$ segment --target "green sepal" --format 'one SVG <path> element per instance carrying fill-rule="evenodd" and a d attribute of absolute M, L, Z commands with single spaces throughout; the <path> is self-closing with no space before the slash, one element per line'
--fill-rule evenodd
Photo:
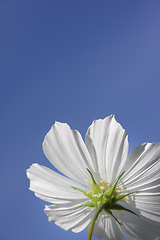
<path fill-rule="evenodd" d="M 109 209 L 107 212 L 108 213 L 115 219 L 115 220 L 118 224 L 122 225 L 123 224 L 118 221 L 118 220 Z"/>
<path fill-rule="evenodd" d="M 87 201 L 87 202 L 78 206 L 74 208 L 74 210 L 81 207 L 85 206 L 90 207 L 96 207 L 94 203 L 90 201 Z"/>
<path fill-rule="evenodd" d="M 81 192 L 86 196 L 92 200 L 93 196 L 93 194 L 89 192 L 81 190 L 82 189 L 77 188 L 72 186 L 72 188 L 77 190 Z"/>
<path fill-rule="evenodd" d="M 124 170 L 121 175 L 120 175 L 112 186 L 107 189 L 104 193 L 105 196 L 109 198 L 113 196 L 118 182 L 124 173 Z"/>
<path fill-rule="evenodd" d="M 115 210 L 124 210 L 129 212 L 137 216 L 137 217 L 141 217 L 132 211 L 126 208 L 119 204 L 114 204 L 110 206 L 110 209 Z"/>
<path fill-rule="evenodd" d="M 103 192 L 99 185 L 97 184 L 92 174 L 88 168 L 87 169 L 87 170 L 89 173 L 91 177 L 92 181 L 92 187 L 93 193 L 94 195 L 98 194 L 102 194 Z"/>
<path fill-rule="evenodd" d="M 118 202 L 119 201 L 127 196 L 131 195 L 132 194 L 137 193 L 137 191 L 134 192 L 133 192 L 126 194 L 121 195 L 117 195 L 112 198 L 112 202 Z"/>

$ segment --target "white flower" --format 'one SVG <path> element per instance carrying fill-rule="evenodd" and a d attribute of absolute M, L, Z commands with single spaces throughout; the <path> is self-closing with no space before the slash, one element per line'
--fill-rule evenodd
<path fill-rule="evenodd" d="M 139 239 L 152 240 L 156 240 L 160 239 L 160 143 L 145 143 L 137 147 L 128 155 L 128 137 L 125 131 L 115 119 L 113 115 L 106 118 L 94 121 L 89 128 L 85 137 L 85 144 L 78 131 L 73 130 L 66 124 L 56 122 L 46 136 L 43 143 L 43 149 L 45 154 L 48 159 L 62 174 L 56 172 L 38 164 L 33 164 L 27 171 L 27 175 L 30 180 L 30 190 L 34 191 L 36 196 L 53 204 L 45 207 L 45 211 L 51 221 L 66 230 L 70 229 L 74 232 L 79 232 L 90 225 L 96 211 L 96 207 L 79 206 L 84 204 L 90 200 L 82 191 L 93 192 L 92 175 L 103 191 L 104 192 L 109 186 L 113 184 L 123 171 L 125 171 L 119 180 L 116 187 L 114 195 L 125 194 L 138 191 L 139 192 L 128 196 L 117 203 L 136 214 L 123 210 L 112 210 L 113 216 L 106 211 L 102 211 L 99 215 L 94 227 L 93 236 L 110 240 L 122 240 L 124 234 L 127 239 L 137 240 Z"/>

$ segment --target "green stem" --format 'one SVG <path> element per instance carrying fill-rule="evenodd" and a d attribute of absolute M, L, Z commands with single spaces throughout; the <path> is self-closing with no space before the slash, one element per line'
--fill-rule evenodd
<path fill-rule="evenodd" d="M 95 214 L 91 222 L 90 227 L 88 233 L 88 235 L 87 240 L 91 240 L 92 235 L 94 226 L 97 218 L 98 218 L 99 213 L 101 212 L 104 206 L 104 204 L 101 204 L 97 209 Z"/>

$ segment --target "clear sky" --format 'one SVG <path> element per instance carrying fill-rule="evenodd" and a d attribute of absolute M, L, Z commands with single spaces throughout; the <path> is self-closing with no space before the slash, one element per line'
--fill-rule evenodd
<path fill-rule="evenodd" d="M 1 191 L 0 206 L 0 240 L 41 240 L 66 239 L 83 240 L 87 238 L 86 231 L 76 234 L 70 231 L 66 232 L 58 227 L 53 223 L 49 223 L 43 210 L 46 203 L 35 197 L 33 193 L 28 190 L 29 184 L 25 171 L 33 163 L 37 163 L 53 168 L 44 155 L 41 146 L 44 137 L 55 121 L 66 122 L 74 129 L 79 130 L 84 138 L 88 127 L 94 119 L 103 118 L 111 114 L 115 114 L 117 120 L 126 130 L 129 136 L 130 150 L 144 142 L 160 142 L 160 0 L 136 0 L 132 1 L 124 0 L 28 0 L 0 0 L 0 7 L 0 103 L 1 163 L 0 186 Z"/>

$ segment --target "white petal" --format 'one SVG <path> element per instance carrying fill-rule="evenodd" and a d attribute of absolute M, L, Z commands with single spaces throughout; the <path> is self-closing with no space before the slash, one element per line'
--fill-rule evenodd
<path fill-rule="evenodd" d="M 86 169 L 87 168 L 92 169 L 93 167 L 92 161 L 84 142 L 83 141 L 81 136 L 78 131 L 71 130 L 69 126 L 66 124 L 56 122 L 46 136 L 43 143 L 43 149 L 46 156 L 53 165 L 61 172 L 65 175 L 83 184 L 84 184 L 84 180 L 88 180 L 91 178 L 90 177 Z"/>
<path fill-rule="evenodd" d="M 127 208 L 138 214 L 139 214 L 140 218 L 136 216 L 131 213 L 125 211 L 121 211 L 123 212 L 123 215 L 120 215 L 120 220 L 121 218 L 122 225 L 119 225 L 120 228 L 123 233 L 127 239 L 140 240 L 144 240 L 142 239 L 149 240 L 156 240 L 160 239 L 160 237 L 159 224 L 149 219 L 142 216 L 135 207 L 131 204 L 125 207 Z M 115 216 L 117 217 L 118 215 L 115 210 Z"/>
<path fill-rule="evenodd" d="M 55 204 L 57 205 L 46 206 L 45 211 L 48 217 L 49 217 L 49 221 L 52 221 L 56 223 L 57 225 L 66 230 L 70 229 L 74 232 L 79 232 L 86 228 L 91 221 L 91 220 L 93 216 L 93 211 L 89 211 L 88 212 L 87 207 L 82 207 L 74 210 L 74 207 L 77 205 L 73 200 L 70 204 L 60 205 Z"/>
<path fill-rule="evenodd" d="M 156 179 L 155 174 L 155 172 L 160 164 L 160 144 L 158 143 L 154 143 L 152 144 L 148 143 L 139 146 L 133 150 L 130 154 L 127 159 L 127 162 L 132 162 L 131 166 L 128 169 L 125 173 L 123 177 L 123 182 L 124 180 L 125 185 L 130 186 L 128 185 L 133 185 L 137 186 L 137 180 L 142 182 L 142 183 L 146 184 L 147 183 L 143 180 L 151 179 L 149 178 L 151 177 Z M 157 177 L 159 173 L 160 175 L 159 170 L 156 174 Z M 137 152 L 136 153 L 136 154 L 133 153 Z"/>
<path fill-rule="evenodd" d="M 160 222 L 160 193 L 152 193 L 154 194 L 145 193 L 141 192 L 143 193 L 136 194 L 135 199 L 135 205 L 140 211 L 143 216 L 148 217 L 148 218 L 158 222 Z"/>
<path fill-rule="evenodd" d="M 79 184 L 76 182 L 68 178 L 57 173 L 50 169 L 43 166 L 41 166 L 37 164 L 33 164 L 27 171 L 27 175 L 30 180 L 30 190 L 34 191 L 38 197 L 43 199 L 44 200 L 52 203 L 61 202 L 66 202 L 71 199 L 82 199 L 83 201 L 87 199 L 84 194 L 80 193 L 79 191 L 72 188 L 72 187 L 76 187 L 81 189 L 84 190 L 89 190 L 83 185 Z"/>
<path fill-rule="evenodd" d="M 145 144 L 142 144 L 136 147 L 136 148 L 132 150 L 130 154 L 128 155 L 127 160 L 125 163 L 124 168 L 124 169 L 127 173 L 127 170 L 134 166 L 135 162 L 139 160 L 139 159 L 142 155 L 146 149 L 147 147 L 147 143 L 143 143 Z"/>
<path fill-rule="evenodd" d="M 130 155 L 130 159 L 132 163 L 126 172 L 122 179 L 123 185 L 127 191 L 131 192 L 134 191 L 141 191 L 135 195 L 133 199 L 135 202 L 136 208 L 138 208 L 143 216 L 147 217 L 155 221 L 160 222 L 160 170 L 159 172 L 160 166 L 160 143 L 154 143 L 152 144 L 148 144 L 142 145 L 133 150 Z M 137 153 L 137 159 L 135 158 L 133 161 L 133 156 L 136 156 L 133 152 Z M 141 151 L 142 149 L 143 147 L 143 151 Z"/>
<path fill-rule="evenodd" d="M 97 221 L 94 227 L 93 234 L 94 237 L 100 238 L 104 237 L 107 240 L 121 240 L 123 239 L 123 235 L 120 230 L 116 222 L 113 218 L 113 217 L 108 214 L 105 214 L 104 217 L 102 212 L 99 216 Z"/>
<path fill-rule="evenodd" d="M 128 137 L 125 131 L 121 126 L 115 119 L 113 115 L 110 116 L 102 120 L 95 120 L 89 128 L 86 135 L 86 145 L 94 162 L 94 166 L 98 171 L 100 173 L 101 177 L 103 180 L 112 184 L 120 173 L 126 160 L 128 152 Z"/>

